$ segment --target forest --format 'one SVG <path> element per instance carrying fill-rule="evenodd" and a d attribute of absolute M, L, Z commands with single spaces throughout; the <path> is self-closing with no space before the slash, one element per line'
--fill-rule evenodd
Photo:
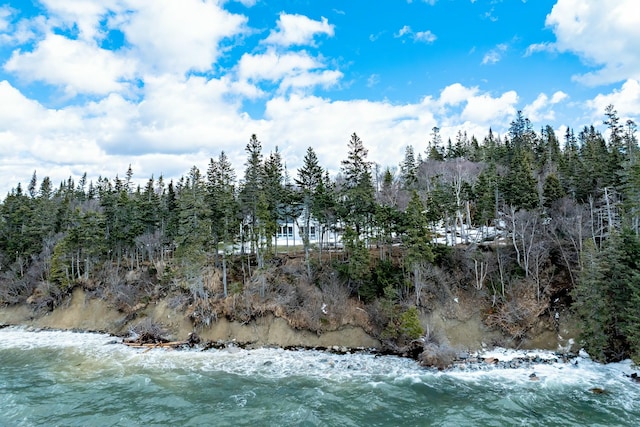
<path fill-rule="evenodd" d="M 286 318 L 292 326 L 322 332 L 356 320 L 348 318 L 348 303 L 360 308 L 369 332 L 382 339 L 407 342 L 430 333 L 419 324 L 419 313 L 466 295 L 482 313 L 484 322 L 516 340 L 526 337 L 538 317 L 552 318 L 559 308 L 569 309 L 580 322 L 581 344 L 594 359 L 605 362 L 640 358 L 640 156 L 634 121 L 622 122 L 612 105 L 604 111 L 604 133 L 591 126 L 557 136 L 549 125 L 537 130 L 519 111 L 502 137 L 490 131 L 480 140 L 461 131 L 453 140 L 443 141 L 436 126 L 422 147 L 406 146 L 402 164 L 382 167 L 369 160 L 365 142 L 354 132 L 347 140 L 348 152 L 339 173 L 332 177 L 309 146 L 302 166 L 291 176 L 278 149 L 266 154 L 256 134 L 248 139 L 244 169 L 238 176 L 224 151 L 211 158 L 206 172 L 194 167 L 177 181 L 151 176 L 144 186 L 135 184 L 131 167 L 123 177 L 69 180 L 56 185 L 46 176 L 40 180 L 35 171 L 26 188 L 19 184 L 0 203 L 0 305 L 30 304 L 37 313 L 54 309 L 78 286 L 131 315 L 147 301 L 170 296 L 175 307 L 182 307 L 196 326 L 209 324 L 221 316 L 242 322 L 269 313 Z M 280 225 L 294 221 L 301 231 L 300 243 L 278 238 Z M 319 239 L 310 239 L 312 224 L 318 224 Z"/>

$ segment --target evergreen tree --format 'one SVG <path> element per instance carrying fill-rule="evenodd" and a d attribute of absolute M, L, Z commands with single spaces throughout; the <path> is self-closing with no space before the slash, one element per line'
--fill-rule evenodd
<path fill-rule="evenodd" d="M 213 235 L 214 247 L 217 253 L 222 245 L 222 271 L 223 291 L 225 298 L 228 294 L 228 276 L 227 265 L 229 256 L 233 254 L 235 242 L 235 237 L 239 229 L 238 207 L 236 198 L 235 179 L 235 173 L 231 163 L 223 150 L 217 160 L 211 159 L 207 175 L 207 196 L 211 217 L 211 231 Z"/>
<path fill-rule="evenodd" d="M 240 192 L 240 205 L 244 220 L 248 226 L 249 240 L 251 243 L 251 250 L 256 251 L 260 239 L 258 227 L 259 223 L 259 217 L 258 204 L 262 190 L 262 144 L 253 133 L 245 149 L 247 156 L 247 160 L 245 166 L 244 180 Z"/>
<path fill-rule="evenodd" d="M 525 153 L 521 150 L 515 150 L 511 163 L 509 172 L 504 177 L 502 183 L 502 191 L 506 203 L 520 209 L 530 210 L 538 206 L 539 202 L 537 187 L 529 161 Z"/>
<path fill-rule="evenodd" d="M 639 326 L 636 306 L 631 305 L 639 291 L 640 275 L 640 241 L 635 234 L 626 232 L 621 235 L 615 232 L 604 243 L 602 248 L 599 252 L 589 241 L 583 255 L 583 269 L 573 295 L 575 302 L 574 308 L 582 323 L 582 338 L 586 350 L 594 359 L 605 362 L 618 361 L 635 354 L 640 345 L 636 331 Z"/>
<path fill-rule="evenodd" d="M 422 273 L 424 269 L 425 264 L 433 261 L 434 257 L 431 247 L 431 236 L 425 207 L 417 192 L 414 192 L 405 212 L 406 234 L 404 240 L 406 251 L 405 263 L 413 275 L 413 282 L 416 293 L 416 305 L 420 305 L 420 291 L 425 280 Z"/>
<path fill-rule="evenodd" d="M 402 183 L 402 187 L 406 189 L 412 189 L 416 187 L 417 181 L 417 175 L 418 163 L 417 165 L 414 151 L 413 146 L 409 145 L 405 148 L 405 155 L 403 161 L 400 166 L 401 177 Z"/>
<path fill-rule="evenodd" d="M 374 187 L 372 182 L 371 167 L 371 163 L 367 161 L 367 151 L 362 141 L 354 132 L 348 144 L 349 150 L 347 159 L 342 161 L 342 171 L 344 178 L 344 185 L 342 189 L 342 199 L 341 204 L 343 221 L 354 228 L 357 235 L 360 236 L 363 229 L 370 225 L 370 221 L 375 210 L 375 206 Z"/>
<path fill-rule="evenodd" d="M 189 172 L 188 176 L 177 195 L 178 213 L 178 231 L 176 241 L 179 255 L 187 260 L 193 260 L 193 262 L 203 262 L 205 254 L 208 248 L 210 232 L 210 211 L 207 202 L 207 195 L 205 183 L 198 168 L 194 165 Z"/>
<path fill-rule="evenodd" d="M 442 139 L 440 133 L 440 128 L 436 127 L 433 127 L 432 130 L 431 138 L 428 145 L 427 153 L 427 159 L 431 160 L 440 161 L 444 160 L 443 144 Z"/>
<path fill-rule="evenodd" d="M 545 180 L 543 190 L 543 207 L 550 208 L 553 203 L 560 198 L 564 197 L 564 191 L 561 185 L 559 180 L 555 174 L 549 174 Z"/>
<path fill-rule="evenodd" d="M 284 208 L 286 200 L 284 184 L 284 166 L 277 146 L 274 151 L 264 160 L 262 182 L 265 207 L 264 214 L 261 219 L 262 225 L 265 231 L 265 235 L 268 252 L 271 252 L 272 241 L 275 237 L 277 242 L 277 233 L 279 224 L 284 217 Z"/>
<path fill-rule="evenodd" d="M 605 160 L 609 158 L 609 153 L 604 139 L 600 133 L 592 126 L 583 128 L 578 137 L 580 144 L 580 156 L 581 160 L 576 181 L 576 199 L 581 202 L 586 202 L 591 197 L 596 196 L 599 191 L 605 187 L 611 185 L 612 181 L 610 174 L 610 163 Z"/>
<path fill-rule="evenodd" d="M 604 296 L 606 292 L 605 286 L 606 274 L 606 268 L 603 264 L 598 251 L 591 241 L 587 241 L 581 262 L 583 267 L 578 283 L 573 292 L 574 303 L 573 308 L 581 321 L 581 339 L 585 349 L 593 359 L 606 362 L 609 337 L 609 329 L 612 322 L 612 308 Z"/>
<path fill-rule="evenodd" d="M 493 220 L 497 218 L 497 212 L 498 208 L 497 203 L 499 192 L 498 186 L 499 180 L 495 163 L 490 163 L 487 168 L 481 172 L 474 186 L 474 195 L 475 207 L 474 224 L 489 225 Z"/>
<path fill-rule="evenodd" d="M 312 147 L 308 147 L 304 158 L 302 167 L 298 171 L 298 175 L 295 182 L 299 189 L 302 201 L 303 210 L 302 211 L 302 219 L 303 223 L 302 234 L 303 243 L 305 254 L 305 261 L 308 276 L 311 277 L 310 254 L 310 241 L 311 219 L 313 213 L 319 201 L 317 198 L 319 188 L 322 184 L 322 178 L 323 171 L 319 164 L 316 154 Z"/>

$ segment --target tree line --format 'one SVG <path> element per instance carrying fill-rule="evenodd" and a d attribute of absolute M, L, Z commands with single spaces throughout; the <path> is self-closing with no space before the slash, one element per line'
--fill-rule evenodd
<path fill-rule="evenodd" d="M 64 292 L 108 266 L 119 271 L 162 267 L 165 283 L 201 283 L 203 269 L 212 266 L 219 271 L 223 287 L 219 298 L 225 298 L 249 282 L 260 283 L 261 295 L 269 287 L 268 271 L 282 252 L 299 252 L 304 260 L 304 273 L 310 281 L 324 269 L 334 271 L 349 294 L 366 302 L 391 301 L 406 308 L 427 305 L 430 295 L 451 296 L 459 289 L 470 289 L 487 300 L 486 321 L 516 337 L 525 335 L 535 318 L 558 309 L 557 301 L 570 305 L 582 323 L 584 346 L 596 359 L 606 361 L 640 356 L 640 164 L 635 122 L 622 122 L 613 106 L 605 109 L 606 137 L 592 125 L 575 132 L 570 128 L 559 138 L 549 125 L 536 132 L 528 119 L 519 111 L 503 137 L 490 132 L 480 140 L 461 131 L 445 143 L 435 126 L 422 152 L 408 144 L 401 164 L 383 167 L 370 161 L 364 141 L 354 132 L 347 141 L 348 153 L 335 177 L 322 167 L 312 147 L 308 147 L 301 167 L 291 176 L 278 149 L 266 154 L 258 137 L 252 134 L 245 148 L 246 161 L 239 177 L 224 152 L 211 158 L 206 172 L 193 167 L 177 181 L 151 177 L 144 186 L 135 184 L 131 167 L 124 176 L 88 182 L 86 174 L 77 182 L 70 178 L 55 187 L 48 176 L 39 181 L 35 172 L 26 189 L 19 183 L 0 204 L 0 304 L 21 303 L 44 285 L 48 293 Z M 300 246 L 278 236 L 281 225 L 294 222 L 302 230 Z M 330 234 L 341 236 L 340 250 L 326 244 Z M 319 240 L 310 239 L 312 224 L 318 224 Z"/>

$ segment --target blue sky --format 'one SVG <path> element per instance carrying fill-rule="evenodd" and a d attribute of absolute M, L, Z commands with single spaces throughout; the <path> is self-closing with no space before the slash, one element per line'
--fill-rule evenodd
<path fill-rule="evenodd" d="M 153 175 L 176 179 L 194 165 L 205 171 L 209 158 L 225 150 L 242 176 L 245 146 L 253 132 L 262 141 L 265 154 L 279 147 L 292 175 L 309 145 L 314 147 L 323 165 L 335 173 L 344 159 L 350 134 L 356 131 L 369 150 L 369 159 L 383 166 L 397 166 L 408 144 L 423 153 L 434 125 L 440 128 L 445 140 L 463 130 L 481 140 L 490 128 L 503 135 L 518 109 L 538 128 L 550 124 L 561 134 L 567 126 L 601 125 L 605 105 L 613 104 L 622 118 L 640 119 L 640 17 L 632 0 L 379 0 L 375 2 L 360 0 L 238 0 L 14 0 L 0 5 L 0 195 L 21 182 L 26 185 L 35 169 L 39 178 L 50 176 L 55 182 L 87 172 L 89 178 L 122 176 L 131 163 L 135 177 L 143 181 Z"/>

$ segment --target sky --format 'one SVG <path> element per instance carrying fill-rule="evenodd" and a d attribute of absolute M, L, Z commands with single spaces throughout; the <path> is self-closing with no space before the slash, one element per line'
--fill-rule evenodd
<path fill-rule="evenodd" d="M 252 134 L 256 134 L 266 155 L 278 148 L 290 175 L 294 177 L 308 146 L 313 147 L 322 165 L 335 175 L 346 156 L 350 137 L 355 131 L 369 151 L 369 160 L 383 167 L 399 165 L 409 144 L 418 153 L 425 153 L 433 127 L 438 127 L 445 141 L 463 130 L 481 141 L 490 129 L 503 136 L 520 109 L 537 130 L 549 124 L 562 136 L 567 126 L 579 130 L 586 125 L 602 126 L 605 106 L 613 104 L 622 120 L 640 120 L 640 18 L 636 0 L 309 0 L 13 0 L 0 2 L 0 200 L 20 182 L 25 189 L 35 171 L 39 182 L 47 175 L 55 185 L 71 176 L 76 182 L 86 171 L 88 179 L 123 177 L 130 164 L 138 183 L 162 175 L 166 181 L 185 175 L 194 164 L 204 173 L 210 160 L 225 151 L 241 178 L 246 158 L 245 148 Z"/>

